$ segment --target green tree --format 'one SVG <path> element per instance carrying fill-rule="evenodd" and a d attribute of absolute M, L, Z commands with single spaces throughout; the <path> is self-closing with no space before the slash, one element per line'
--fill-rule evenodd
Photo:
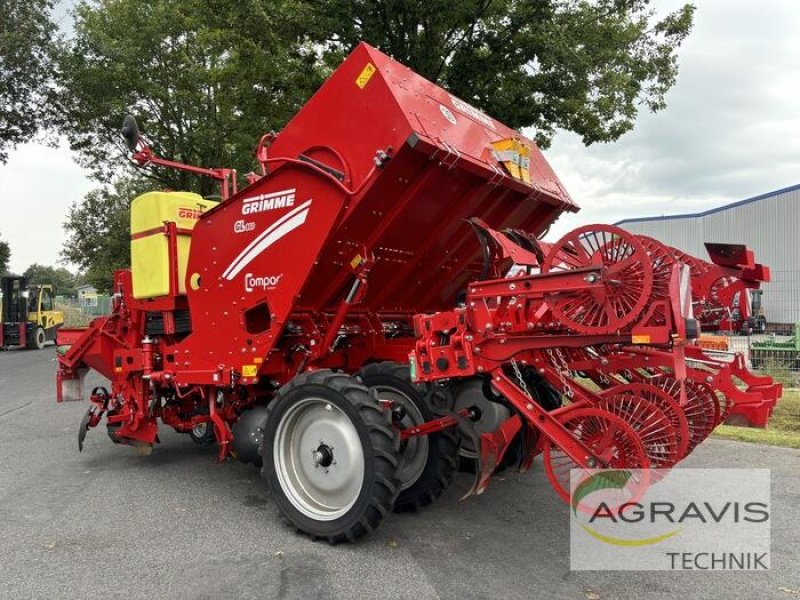
<path fill-rule="evenodd" d="M 8 272 L 8 266 L 10 259 L 11 253 L 9 243 L 0 239 L 0 277 Z"/>
<path fill-rule="evenodd" d="M 50 18 L 50 12 L 53 6 L 52 0 L 3 0 L 0 4 L 0 164 L 8 159 L 8 151 L 19 143 L 29 140 L 47 121 L 47 98 L 51 89 L 52 73 L 50 54 L 55 27 Z"/>
<path fill-rule="evenodd" d="M 282 126 L 320 83 L 315 54 L 295 43 L 283 13 L 288 0 L 239 0 L 235 2 L 224 0 L 98 0 L 76 6 L 75 34 L 58 52 L 60 95 L 59 122 L 79 160 L 104 182 L 118 174 L 124 153 L 119 134 L 123 116 L 132 112 L 157 153 L 178 161 L 210 167 L 228 166 L 246 169 L 254 166 L 252 152 L 260 134 Z M 207 194 L 217 191 L 214 182 L 174 170 L 154 169 L 152 174 L 168 187 Z"/>
<path fill-rule="evenodd" d="M 118 180 L 113 184 L 90 191 L 81 202 L 74 202 L 70 209 L 64 227 L 68 237 L 62 250 L 62 257 L 80 268 L 86 281 L 102 292 L 111 292 L 113 284 L 113 271 L 130 266 L 130 202 L 153 185 L 141 179 L 128 178 Z"/>
<path fill-rule="evenodd" d="M 56 295 L 73 295 L 77 284 L 77 276 L 64 267 L 57 267 L 42 265 L 33 262 L 22 275 L 28 279 L 30 284 L 53 284 Z"/>
<path fill-rule="evenodd" d="M 335 64 L 361 40 L 371 43 L 433 81 L 514 128 L 535 127 L 537 140 L 546 147 L 557 127 L 578 133 L 586 144 L 613 141 L 633 127 L 640 107 L 655 111 L 665 107 L 665 94 L 675 82 L 678 68 L 676 52 L 692 27 L 694 7 L 689 4 L 657 20 L 647 0 L 298 0 L 304 8 L 302 19 L 311 40 L 325 49 L 328 62 Z"/>

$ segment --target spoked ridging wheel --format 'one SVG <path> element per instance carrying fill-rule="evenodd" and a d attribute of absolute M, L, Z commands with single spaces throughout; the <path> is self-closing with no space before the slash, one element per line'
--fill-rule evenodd
<path fill-rule="evenodd" d="M 716 392 L 710 385 L 696 380 L 700 379 L 704 379 L 710 374 L 706 371 L 690 367 L 688 370 L 689 374 L 695 378 L 687 380 L 687 390 L 689 386 L 699 398 L 698 402 L 700 403 L 708 421 L 707 427 L 706 436 L 710 435 L 714 428 L 722 422 L 727 417 L 726 410 L 730 410 L 727 406 L 727 399 L 723 394 Z"/>
<path fill-rule="evenodd" d="M 670 254 L 669 248 L 657 240 L 646 236 L 637 235 L 637 240 L 641 243 L 648 255 L 653 272 L 653 287 L 650 298 L 655 302 L 661 302 L 653 307 L 653 313 L 647 324 L 653 326 L 662 326 L 667 323 L 668 317 L 670 293 L 669 289 L 673 267 L 677 263 Z"/>
<path fill-rule="evenodd" d="M 615 386 L 601 392 L 601 396 L 616 396 L 622 394 L 630 394 L 647 400 L 664 412 L 675 431 L 677 437 L 676 462 L 682 459 L 688 451 L 689 443 L 689 427 L 687 418 L 676 400 L 663 390 L 653 385 L 640 383 L 629 383 Z"/>
<path fill-rule="evenodd" d="M 400 492 L 394 504 L 394 512 L 410 512 L 431 504 L 445 491 L 452 481 L 458 465 L 459 439 L 457 428 L 452 427 L 430 435 L 412 437 L 401 443 L 398 473 Z M 358 374 L 359 378 L 381 402 L 391 407 L 395 429 L 403 430 L 436 418 L 432 408 L 427 402 L 424 388 L 412 384 L 409 366 L 392 362 L 383 362 L 366 365 Z"/>
<path fill-rule="evenodd" d="M 680 407 L 687 419 L 689 432 L 689 439 L 687 454 L 710 435 L 716 425 L 715 412 L 718 410 L 706 387 L 686 379 L 685 383 L 686 395 L 686 404 Z M 659 375 L 648 380 L 649 383 L 661 389 L 670 395 L 680 406 L 680 384 L 675 378 L 669 375 Z"/>
<path fill-rule="evenodd" d="M 669 281 L 673 267 L 677 263 L 671 255 L 668 247 L 656 240 L 647 236 L 637 235 L 636 238 L 642 245 L 648 255 L 654 273 L 653 292 L 653 296 L 659 298 L 667 297 L 669 292 Z"/>
<path fill-rule="evenodd" d="M 643 443 L 651 468 L 667 468 L 673 466 L 680 459 L 679 450 L 678 436 L 667 415 L 653 403 L 635 393 L 627 392 L 610 395 L 605 395 L 598 405 L 609 412 L 622 418 L 631 425 Z"/>
<path fill-rule="evenodd" d="M 591 407 L 566 411 L 559 416 L 559 421 L 574 438 L 579 440 L 600 457 L 603 463 L 597 468 L 630 469 L 647 469 L 650 465 L 644 444 L 632 427 L 623 419 L 601 408 Z M 582 468 L 548 438 L 544 441 L 543 452 L 545 470 L 553 488 L 564 501 L 569 502 L 570 480 L 570 470 Z"/>
<path fill-rule="evenodd" d="M 716 424 L 718 425 L 724 423 L 730 415 L 732 404 L 722 392 L 715 390 L 713 391 L 716 401 L 718 416 Z"/>
<path fill-rule="evenodd" d="M 392 507 L 398 491 L 399 435 L 391 423 L 391 413 L 383 408 L 365 386 L 352 377 L 328 370 L 320 370 L 300 375 L 278 390 L 269 408 L 262 447 L 263 465 L 262 471 L 280 511 L 296 529 L 330 542 L 351 541 L 375 529 Z"/>
<path fill-rule="evenodd" d="M 701 397 L 702 405 L 708 420 L 708 425 L 706 436 L 707 438 L 721 422 L 722 415 L 724 409 L 716 392 L 707 384 L 690 381 L 690 385 L 694 388 Z"/>
<path fill-rule="evenodd" d="M 575 230 L 562 237 L 551 249 L 542 268 L 542 273 L 574 270 L 589 267 L 602 268 L 603 286 L 582 290 L 549 293 L 546 297 L 546 302 L 556 319 L 566 326 L 578 332 L 588 334 L 604 334 L 617 332 L 634 322 L 641 314 L 650 300 L 653 284 L 653 272 L 647 252 L 634 235 L 616 227 L 605 225 L 589 225 Z"/>

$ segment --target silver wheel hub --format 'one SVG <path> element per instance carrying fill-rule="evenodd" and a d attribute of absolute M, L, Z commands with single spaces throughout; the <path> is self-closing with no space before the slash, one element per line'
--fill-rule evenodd
<path fill-rule="evenodd" d="M 339 408 L 322 398 L 306 398 L 293 405 L 283 416 L 278 426 L 273 446 L 274 465 L 276 474 L 282 489 L 293 506 L 304 515 L 319 521 L 327 521 L 336 519 L 347 513 L 357 500 L 363 487 L 365 471 L 364 452 L 357 429 L 349 417 Z"/>
<path fill-rule="evenodd" d="M 477 406 L 480 411 L 480 418 L 471 424 L 478 434 L 493 432 L 507 419 L 511 416 L 509 409 L 501 404 L 487 399 L 483 392 L 483 383 L 479 381 L 469 381 L 462 385 L 456 393 L 454 401 L 454 411 Z M 459 454 L 466 458 L 477 459 L 478 452 L 469 436 L 464 436 Z"/>

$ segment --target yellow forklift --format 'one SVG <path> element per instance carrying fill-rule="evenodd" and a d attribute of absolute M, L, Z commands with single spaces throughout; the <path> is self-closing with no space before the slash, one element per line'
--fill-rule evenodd
<path fill-rule="evenodd" d="M 63 325 L 64 319 L 63 312 L 55 311 L 55 297 L 52 285 L 29 285 L 25 277 L 7 276 L 0 279 L 0 338 L 0 349 L 6 349 L 10 347 L 33 348 L 42 349 L 48 341 L 54 341 L 57 329 Z"/>

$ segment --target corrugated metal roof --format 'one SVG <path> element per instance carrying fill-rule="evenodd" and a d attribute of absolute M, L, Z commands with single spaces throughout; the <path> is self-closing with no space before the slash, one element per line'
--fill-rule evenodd
<path fill-rule="evenodd" d="M 663 216 L 644 217 L 625 219 L 614 224 L 619 225 L 628 223 L 670 220 L 701 217 L 727 210 L 748 204 L 767 199 L 793 191 L 800 190 L 800 184 L 791 186 L 770 192 L 711 209 L 702 212 Z"/>

